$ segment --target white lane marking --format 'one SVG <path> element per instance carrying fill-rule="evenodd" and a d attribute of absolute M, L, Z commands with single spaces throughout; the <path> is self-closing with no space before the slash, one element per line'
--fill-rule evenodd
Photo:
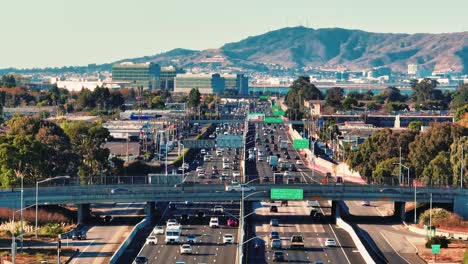
<path fill-rule="evenodd" d="M 406 263 L 411 264 L 411 263 L 401 256 L 397 250 L 395 250 L 395 249 L 391 244 L 387 238 L 386 238 L 382 232 L 379 232 L 384 239 L 390 246 L 394 251 L 395 252 L 396 252 L 398 256 L 406 262 Z"/>
<path fill-rule="evenodd" d="M 351 264 L 351 263 L 347 255 L 346 254 L 346 253 L 341 245 L 341 243 L 338 238 L 331 225 L 332 224 L 328 224 L 333 234 L 336 239 L 336 242 L 337 240 L 339 247 L 340 245 L 340 248 L 349 264 Z M 323 210 L 321 206 L 320 209 L 323 215 L 325 215 Z"/>
<path fill-rule="evenodd" d="M 73 262 L 74 263 L 76 263 L 77 259 L 85 252 L 86 252 L 87 249 L 93 244 L 95 240 L 94 240 L 90 241 L 90 242 L 83 250 L 82 249 L 76 258 Z"/>

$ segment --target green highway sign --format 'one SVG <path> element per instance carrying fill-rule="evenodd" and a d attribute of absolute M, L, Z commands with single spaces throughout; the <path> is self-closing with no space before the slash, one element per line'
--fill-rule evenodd
<path fill-rule="evenodd" d="M 431 246 L 432 250 L 432 253 L 435 254 L 440 254 L 440 249 L 441 245 L 439 244 L 432 244 Z"/>
<path fill-rule="evenodd" d="M 216 138 L 217 145 L 218 147 L 225 148 L 225 147 L 230 148 L 242 148 L 243 146 L 243 136 L 237 135 L 221 135 Z"/>
<path fill-rule="evenodd" d="M 269 98 L 269 96 L 260 96 L 260 100 L 268 100 Z"/>
<path fill-rule="evenodd" d="M 296 149 L 308 149 L 309 147 L 309 143 L 308 139 L 294 139 L 293 144 L 293 148 Z"/>
<path fill-rule="evenodd" d="M 274 116 L 284 116 L 285 115 L 285 111 L 281 110 L 274 110 L 273 113 Z"/>
<path fill-rule="evenodd" d="M 264 122 L 265 123 L 269 123 L 274 124 L 279 123 L 283 123 L 283 121 L 281 117 L 265 117 Z"/>
<path fill-rule="evenodd" d="M 303 198 L 303 189 L 284 189 L 272 188 L 270 194 L 270 199 L 275 200 L 302 200 Z"/>
<path fill-rule="evenodd" d="M 203 149 L 208 148 L 213 148 L 217 145 L 216 144 L 215 140 L 182 140 L 182 144 L 183 144 L 185 148 Z"/>

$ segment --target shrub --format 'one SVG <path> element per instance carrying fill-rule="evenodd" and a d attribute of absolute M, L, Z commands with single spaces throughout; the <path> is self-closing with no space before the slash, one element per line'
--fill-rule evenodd
<path fill-rule="evenodd" d="M 432 211 L 432 220 L 431 222 L 433 226 L 437 226 L 444 222 L 452 213 L 444 209 L 440 208 L 433 208 Z M 426 210 L 422 215 L 421 213 L 419 223 L 421 225 L 429 225 L 430 219 L 430 210 Z"/>
<path fill-rule="evenodd" d="M 441 248 L 448 248 L 448 244 L 450 244 L 450 240 L 448 239 L 444 236 L 435 236 L 429 239 L 428 239 L 425 245 L 426 248 L 431 248 L 431 245 L 436 244 L 440 244 L 441 246 Z"/>

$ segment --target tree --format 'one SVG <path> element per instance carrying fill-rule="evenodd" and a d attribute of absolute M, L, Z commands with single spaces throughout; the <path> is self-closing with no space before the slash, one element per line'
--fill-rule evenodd
<path fill-rule="evenodd" d="M 406 97 L 401 94 L 399 89 L 398 89 L 395 87 L 387 87 L 387 88 L 376 96 L 377 99 L 382 101 L 383 102 L 404 102 L 406 98 Z"/>
<path fill-rule="evenodd" d="M 449 157 L 449 153 L 444 151 L 440 151 L 435 158 L 431 160 L 429 164 L 424 168 L 421 179 L 427 184 L 439 186 L 449 186 L 453 184 L 453 179 L 452 170 Z"/>
<path fill-rule="evenodd" d="M 423 126 L 423 122 L 421 121 L 413 121 L 408 124 L 408 129 L 419 131 L 420 131 L 422 126 Z"/>
<path fill-rule="evenodd" d="M 416 175 L 422 175 L 425 168 L 440 152 L 449 152 L 451 144 L 462 135 L 468 134 L 468 129 L 452 123 L 433 123 L 427 132 L 421 133 L 417 136 L 413 142 L 409 145 L 410 151 L 408 156 L 413 166 L 414 166 Z M 441 156 L 437 162 L 441 162 Z"/>
<path fill-rule="evenodd" d="M 464 186 L 468 186 L 468 180 L 467 182 L 468 176 L 468 136 L 464 136 L 453 141 L 452 145 L 450 147 L 450 161 L 452 170 L 451 171 L 453 175 L 453 186 L 460 186 L 460 178 L 462 177 L 465 179 Z M 463 161 L 462 158 L 462 150 L 463 152 Z M 463 165 L 463 170 L 461 169 Z M 463 172 L 463 177 L 462 174 L 462 170 Z"/>
<path fill-rule="evenodd" d="M 399 183 L 399 167 L 394 164 L 399 162 L 399 157 L 392 157 L 394 158 L 386 159 L 377 164 L 376 168 L 375 169 L 372 174 L 372 176 L 373 180 L 379 183 L 388 184 L 392 184 Z"/>
<path fill-rule="evenodd" d="M 391 113 L 404 110 L 405 108 L 406 110 L 408 106 L 406 104 L 398 102 L 390 102 L 385 105 L 385 110 L 387 113 Z"/>
<path fill-rule="evenodd" d="M 435 90 L 438 84 L 438 82 L 429 78 L 425 78 L 419 82 L 412 82 L 411 85 L 413 92 L 412 97 L 415 102 L 420 103 L 436 99 L 434 95 L 435 95 Z"/>
<path fill-rule="evenodd" d="M 461 107 L 466 107 L 468 104 L 468 84 L 462 84 L 453 96 L 451 101 L 450 104 L 450 108 L 453 110 L 457 109 Z"/>
<path fill-rule="evenodd" d="M 358 106 L 359 103 L 358 102 L 355 98 L 347 96 L 344 100 L 343 103 L 343 110 L 349 110 L 353 109 L 353 106 Z"/>
<path fill-rule="evenodd" d="M 454 116 L 455 121 L 458 121 L 462 119 L 466 114 L 467 112 L 468 114 L 468 104 L 465 105 L 461 107 L 457 108 L 456 112 Z"/>
<path fill-rule="evenodd" d="M 17 86 L 15 77 L 12 75 L 8 74 L 3 76 L 2 77 L 0 81 L 0 86 L 2 86 L 8 88 L 12 88 Z"/>
<path fill-rule="evenodd" d="M 188 106 L 194 108 L 198 107 L 200 105 L 201 99 L 201 94 L 198 89 L 199 88 L 192 88 L 190 92 L 188 98 Z"/>
<path fill-rule="evenodd" d="M 162 96 L 155 96 L 151 101 L 151 108 L 154 109 L 164 109 L 165 107 L 165 101 L 160 97 Z"/>
<path fill-rule="evenodd" d="M 95 107 L 95 100 L 91 91 L 87 89 L 82 89 L 78 96 L 77 100 L 76 101 L 76 109 L 80 111 L 81 110 L 90 109 Z"/>
<path fill-rule="evenodd" d="M 335 88 L 328 89 L 325 96 L 326 104 L 327 105 L 332 107 L 337 108 L 341 107 L 341 101 L 344 97 L 344 91 L 342 88 L 338 87 L 333 87 Z"/>

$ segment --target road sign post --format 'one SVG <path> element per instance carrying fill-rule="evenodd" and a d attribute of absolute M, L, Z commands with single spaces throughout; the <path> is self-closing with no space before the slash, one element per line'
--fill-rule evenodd
<path fill-rule="evenodd" d="M 433 255 L 434 253 L 434 259 L 435 257 L 434 261 L 436 261 L 436 258 L 437 254 L 440 254 L 440 249 L 441 245 L 439 244 L 433 244 L 431 245 L 432 251 Z"/>

